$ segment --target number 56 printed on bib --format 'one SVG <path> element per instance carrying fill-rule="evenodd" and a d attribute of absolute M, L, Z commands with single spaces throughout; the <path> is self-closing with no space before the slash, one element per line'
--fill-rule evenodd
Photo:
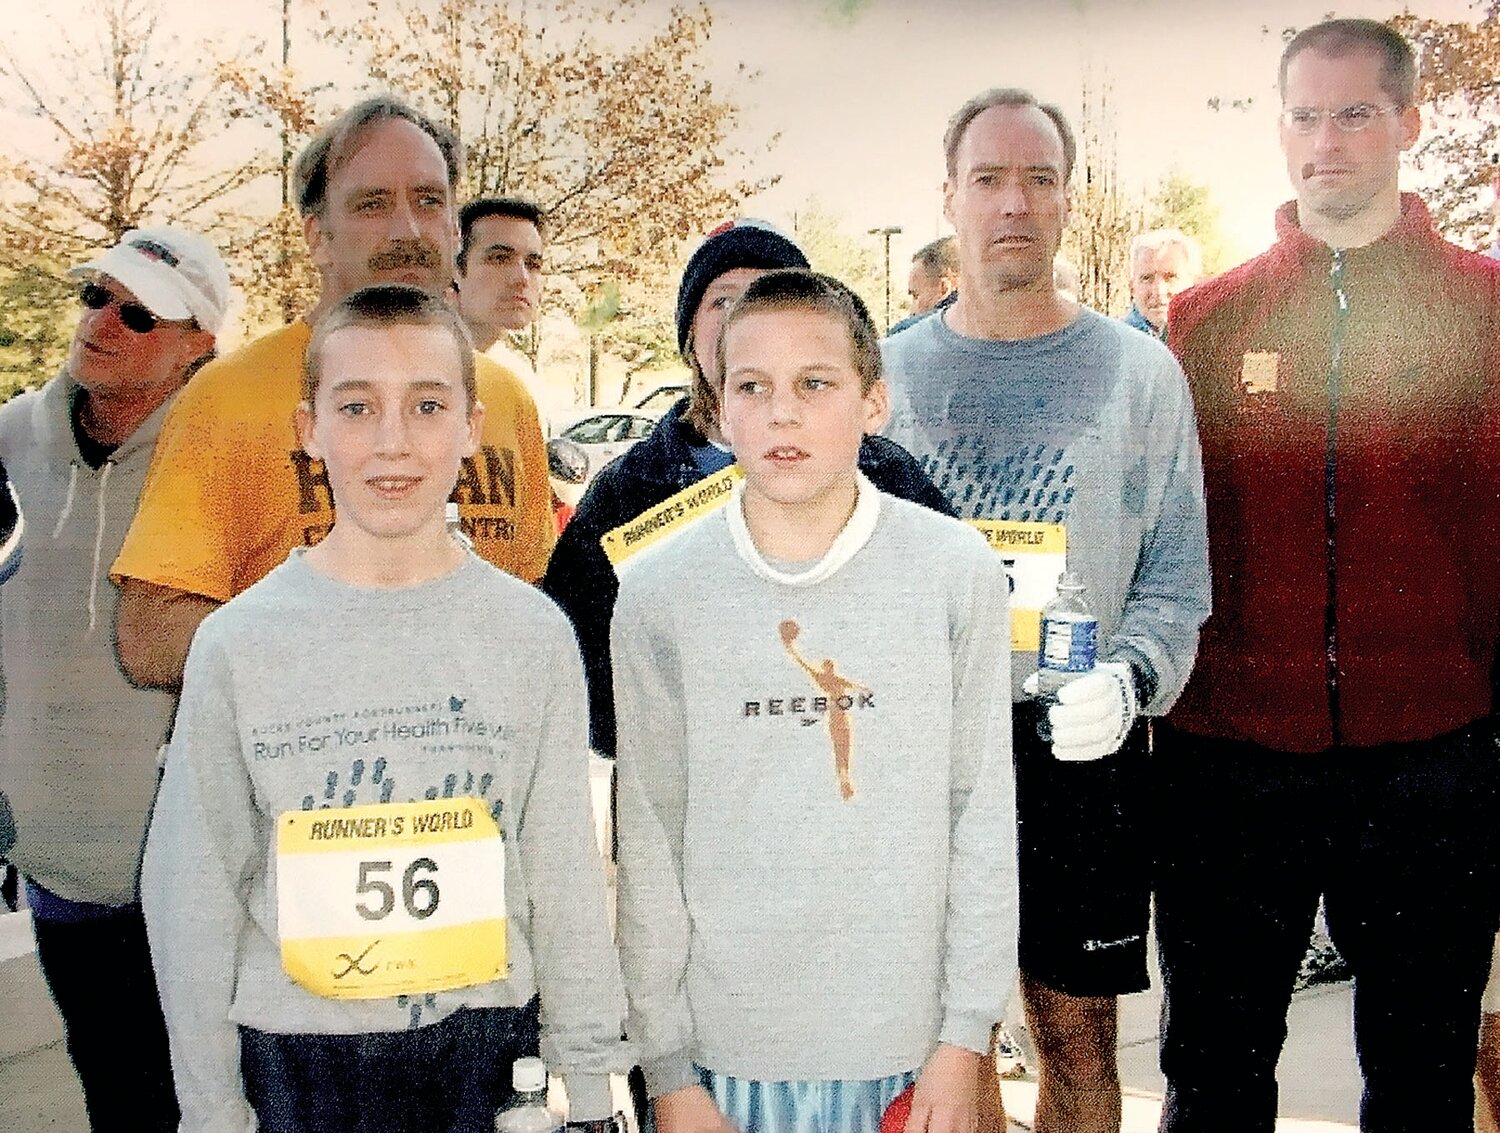
<path fill-rule="evenodd" d="M 506 974 L 506 919 L 503 840 L 484 799 L 460 798 L 282 813 L 277 824 L 277 909 L 283 967 L 290 978 L 308 991 L 327 998 L 362 999 L 421 994 L 491 982 Z"/>

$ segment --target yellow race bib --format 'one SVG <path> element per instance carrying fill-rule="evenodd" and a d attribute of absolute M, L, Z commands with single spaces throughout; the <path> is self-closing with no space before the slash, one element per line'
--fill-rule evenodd
<path fill-rule="evenodd" d="M 726 503 L 735 484 L 744 477 L 738 465 L 730 466 L 693 484 L 601 536 L 600 544 L 613 566 L 617 568 L 637 553 L 722 507 Z"/>
<path fill-rule="evenodd" d="M 277 824 L 277 909 L 283 968 L 293 981 L 314 994 L 333 999 L 362 999 L 421 994 L 490 982 L 506 975 L 506 912 L 504 888 L 504 842 L 486 801 L 474 797 L 282 813 Z"/>
<path fill-rule="evenodd" d="M 1066 569 L 1066 528 L 1063 524 L 974 519 L 966 521 L 982 532 L 993 549 L 1003 557 L 1011 579 L 1011 631 L 1013 651 L 1035 653 L 1040 645 L 1040 611 L 1056 595 L 1058 578 Z"/>

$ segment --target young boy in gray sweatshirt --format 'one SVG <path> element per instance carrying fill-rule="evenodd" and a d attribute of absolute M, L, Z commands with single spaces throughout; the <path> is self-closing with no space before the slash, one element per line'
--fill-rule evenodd
<path fill-rule="evenodd" d="M 721 338 L 722 422 L 745 476 L 728 505 L 626 564 L 612 635 L 619 725 L 619 935 L 631 1024 L 660 1130 L 874 1131 L 891 1099 L 915 1082 L 910 1133 L 969 1130 L 974 1124 L 976 1071 L 1014 977 L 1016 896 L 1006 572 L 978 531 L 876 491 L 855 469 L 861 436 L 882 426 L 888 409 L 876 332 L 861 301 L 840 283 L 805 271 L 776 271 L 754 282 L 729 314 Z"/>
<path fill-rule="evenodd" d="M 540 1052 L 565 1076 L 574 1118 L 603 1119 L 609 1112 L 607 1073 L 630 1065 L 620 1041 L 624 1003 L 589 808 L 585 703 L 579 658 L 567 621 L 540 593 L 487 565 L 445 529 L 445 507 L 464 457 L 475 450 L 484 408 L 475 399 L 472 351 L 455 313 L 417 289 L 393 284 L 356 291 L 318 323 L 309 350 L 297 428 L 307 454 L 323 461 L 338 513 L 331 533 L 204 620 L 195 638 L 143 869 L 143 904 L 167 1022 L 184 1131 L 489 1130 L 509 1091 L 511 1061 L 536 1050 L 540 991 Z"/>

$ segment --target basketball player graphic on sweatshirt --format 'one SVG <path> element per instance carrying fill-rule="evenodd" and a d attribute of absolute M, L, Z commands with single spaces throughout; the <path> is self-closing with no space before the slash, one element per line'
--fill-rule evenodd
<path fill-rule="evenodd" d="M 828 699 L 828 723 L 841 795 L 844 800 L 851 799 L 855 793 L 850 770 L 852 747 L 852 732 L 848 708 L 854 692 L 873 693 L 870 689 L 837 674 L 834 661 L 830 658 L 823 660 L 821 667 L 814 666 L 798 652 L 795 643 L 801 629 L 794 620 L 788 619 L 780 623 L 781 638 L 788 654 L 810 677 L 817 688 Z"/>

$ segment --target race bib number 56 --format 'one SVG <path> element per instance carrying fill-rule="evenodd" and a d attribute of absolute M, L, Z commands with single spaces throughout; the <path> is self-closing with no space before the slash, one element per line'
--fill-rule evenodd
<path fill-rule="evenodd" d="M 318 996 L 339 999 L 362 999 L 426 993 L 480 984 L 504 977 L 506 969 L 506 921 L 503 842 L 486 802 L 475 797 L 282 813 L 277 824 L 278 926 L 284 971 L 298 984 Z"/>

